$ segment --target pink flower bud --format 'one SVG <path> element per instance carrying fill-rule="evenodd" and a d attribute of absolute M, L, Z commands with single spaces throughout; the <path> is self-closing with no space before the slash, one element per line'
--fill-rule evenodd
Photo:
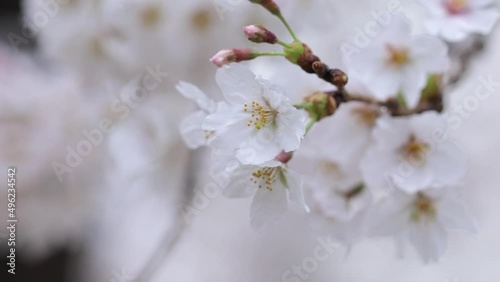
<path fill-rule="evenodd" d="M 234 62 L 238 62 L 248 60 L 254 59 L 256 57 L 253 50 L 251 49 L 231 49 L 227 50 L 222 50 L 220 51 L 209 60 L 216 65 L 216 66 L 221 67 L 224 65 L 229 64 Z"/>
<path fill-rule="evenodd" d="M 283 151 L 275 157 L 275 160 L 280 162 L 284 164 L 286 164 L 291 160 L 293 156 L 293 152 L 287 152 Z"/>
<path fill-rule="evenodd" d="M 274 44 L 277 42 L 277 38 L 275 34 L 271 32 L 263 26 L 261 25 L 248 25 L 250 26 L 245 26 L 243 30 L 247 38 L 251 41 L 255 43 L 264 43 Z"/>
<path fill-rule="evenodd" d="M 276 15 L 280 14 L 280 10 L 278 5 L 272 0 L 248 0 L 251 2 L 262 6 L 270 12 L 275 15 Z"/>

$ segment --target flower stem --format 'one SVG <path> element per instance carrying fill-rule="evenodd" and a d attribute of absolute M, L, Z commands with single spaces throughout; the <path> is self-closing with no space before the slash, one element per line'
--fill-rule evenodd
<path fill-rule="evenodd" d="M 276 43 L 286 48 L 291 48 L 291 45 L 284 42 L 278 39 Z"/>
<path fill-rule="evenodd" d="M 317 118 L 314 118 L 310 120 L 306 127 L 306 134 L 308 133 L 313 126 L 318 120 Z"/>
<path fill-rule="evenodd" d="M 291 27 L 281 13 L 276 13 L 278 14 L 275 14 L 281 21 L 287 29 L 294 40 L 294 41 L 299 42 L 301 42 L 300 41 L 294 32 Z"/>
<path fill-rule="evenodd" d="M 263 56 L 286 56 L 286 54 L 282 52 L 256 52 L 255 55 L 256 56 L 258 57 Z"/>
<path fill-rule="evenodd" d="M 397 97 L 396 97 L 399 107 L 404 110 L 408 110 L 408 108 L 406 100 L 402 93 L 398 93 Z"/>

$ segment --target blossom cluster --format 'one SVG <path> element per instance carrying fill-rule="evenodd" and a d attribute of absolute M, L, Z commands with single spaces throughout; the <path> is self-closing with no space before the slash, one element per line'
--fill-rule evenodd
<path fill-rule="evenodd" d="M 449 229 L 476 230 L 460 197 L 461 182 L 466 173 L 466 156 L 450 135 L 447 119 L 443 114 L 450 59 L 448 55 L 449 45 L 475 33 L 486 34 L 490 32 L 499 15 L 489 1 L 427 0 L 421 1 L 433 16 L 428 19 L 429 34 L 414 35 L 410 20 L 397 15 L 370 44 L 345 61 L 346 72 L 330 68 L 317 57 L 309 46 L 300 41 L 274 1 L 250 1 L 262 6 L 283 22 L 293 38 L 293 43 L 286 43 L 262 25 L 245 26 L 244 33 L 251 42 L 283 46 L 283 52 L 261 52 L 251 49 L 233 49 L 220 51 L 211 60 L 218 68 L 216 80 L 222 91 L 224 101 L 214 101 L 192 84 L 181 82 L 176 87 L 184 96 L 196 102 L 201 109 L 181 122 L 180 130 L 187 145 L 193 149 L 203 146 L 211 147 L 215 167 L 231 175 L 231 181 L 223 193 L 231 198 L 253 196 L 250 212 L 251 225 L 258 229 L 275 224 L 277 219 L 286 212 L 288 203 L 292 203 L 341 241 L 351 244 L 363 238 L 375 236 L 393 236 L 397 242 L 410 242 L 424 261 L 438 260 L 445 249 Z M 303 80 L 316 76 L 310 87 L 316 91 L 292 104 L 290 97 L 298 98 L 295 80 L 302 80 L 281 72 L 283 86 L 274 85 L 257 76 L 240 62 L 253 60 L 263 56 L 281 56 L 307 73 Z"/>

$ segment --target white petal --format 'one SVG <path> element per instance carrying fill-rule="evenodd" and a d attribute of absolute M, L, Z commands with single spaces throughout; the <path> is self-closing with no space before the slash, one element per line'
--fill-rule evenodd
<path fill-rule="evenodd" d="M 229 150 L 238 148 L 247 140 L 251 137 L 253 133 L 251 129 L 247 125 L 247 118 L 240 116 L 233 116 L 233 120 L 230 120 L 231 123 L 226 124 L 226 125 L 216 129 L 217 134 L 210 140 L 209 145 L 217 148 Z M 214 125 L 216 120 L 217 116 L 213 115 L 209 115 L 205 121 L 203 125 L 203 129 L 213 128 L 207 125 Z M 221 115 L 222 123 L 224 118 Z"/>
<path fill-rule="evenodd" d="M 287 209 L 287 199 L 286 192 L 285 188 L 279 185 L 274 185 L 272 191 L 265 188 L 261 188 L 257 189 L 257 192 L 253 199 L 250 210 L 250 219 L 252 227 L 260 230 L 271 226 L 280 218 L 286 213 Z"/>
<path fill-rule="evenodd" d="M 412 230 L 410 231 L 409 238 L 411 242 L 422 259 L 425 262 L 437 261 L 439 257 L 443 254 L 447 246 L 447 241 L 448 235 L 445 229 L 441 226 L 437 224 L 429 224 L 424 226 L 413 226 Z"/>
<path fill-rule="evenodd" d="M 488 9 L 484 10 L 480 10 L 466 15 L 462 18 L 464 25 L 466 25 L 468 31 L 474 32 L 478 32 L 482 34 L 486 34 L 490 33 L 495 25 L 499 18 L 500 14 L 497 9 Z"/>
<path fill-rule="evenodd" d="M 433 177 L 434 175 L 430 167 L 426 164 L 418 165 L 412 164 L 407 161 L 403 160 L 398 164 L 397 168 L 391 171 L 391 175 L 392 179 L 397 187 L 402 190 L 408 193 L 412 194 L 418 191 L 425 190 L 433 183 L 434 179 Z"/>
<path fill-rule="evenodd" d="M 204 130 L 209 130 L 218 131 L 223 129 L 231 124 L 235 123 L 237 120 L 242 118 L 230 105 L 224 102 L 219 102 L 217 105 L 217 109 L 213 112 L 208 115 L 202 126 Z"/>
<path fill-rule="evenodd" d="M 253 97 L 261 97 L 263 89 L 261 84 L 257 80 L 254 74 L 246 67 L 240 64 L 232 63 L 232 64 L 219 68 L 216 75 L 216 80 L 222 91 L 226 100 L 231 104 L 242 105 L 249 100 L 251 101 Z"/>
<path fill-rule="evenodd" d="M 440 205 L 438 213 L 439 219 L 447 228 L 467 231 L 473 233 L 477 230 L 471 217 L 462 202 L 460 202 L 450 195 L 446 195 L 446 199 L 444 199 Z"/>
<path fill-rule="evenodd" d="M 409 121 L 412 131 L 416 136 L 418 138 L 423 141 L 436 142 L 432 140 L 433 138 L 433 134 L 438 131 L 444 131 L 447 129 L 448 125 L 446 121 L 443 116 L 436 112 L 432 111 L 428 111 L 423 113 L 413 116 Z"/>
<path fill-rule="evenodd" d="M 440 35 L 446 40 L 450 42 L 458 42 L 466 38 L 468 34 L 467 32 L 456 19 L 450 18 L 452 19 L 440 19 L 430 20 L 424 24 L 429 32 L 434 35 Z"/>
<path fill-rule="evenodd" d="M 263 91 L 262 96 L 269 104 L 273 109 L 278 109 L 281 105 L 286 104 L 290 104 L 289 100 L 280 87 L 276 85 L 267 85 Z M 261 79 L 261 84 L 265 84 L 269 82 L 262 80 Z"/>
<path fill-rule="evenodd" d="M 375 75 L 368 81 L 375 96 L 375 97 L 381 100 L 385 100 L 389 98 L 395 97 L 401 89 L 402 84 L 404 77 L 401 70 L 390 67 L 386 67 L 372 74 Z"/>
<path fill-rule="evenodd" d="M 379 37 L 374 40 L 381 40 L 383 45 L 389 44 L 397 46 L 402 46 L 407 45 L 410 41 L 412 33 L 412 28 L 410 19 L 405 16 L 398 14 L 399 15 L 394 15 L 389 26 L 386 27 L 381 33 Z"/>
<path fill-rule="evenodd" d="M 411 133 L 408 118 L 395 118 L 387 116 L 378 119 L 373 134 L 374 144 L 381 148 L 385 148 L 388 150 L 393 150 L 400 147 L 406 143 L 409 139 Z"/>
<path fill-rule="evenodd" d="M 202 128 L 202 124 L 207 116 L 205 112 L 199 111 L 190 115 L 182 120 L 179 128 L 180 130 L 181 136 L 186 144 L 189 148 L 194 149 L 198 148 L 207 144 L 207 140 L 206 137 L 205 132 Z"/>
<path fill-rule="evenodd" d="M 244 164 L 251 164 L 258 165 L 272 160 L 284 149 L 276 142 L 274 134 L 271 129 L 263 128 L 248 138 L 242 143 L 240 145 L 236 155 L 238 159 Z"/>
<path fill-rule="evenodd" d="M 413 69 L 411 70 L 406 70 L 407 74 L 402 82 L 402 87 L 401 89 L 406 102 L 408 108 L 412 109 L 416 107 L 421 97 L 421 93 L 426 84 L 427 80 L 427 73 L 421 71 L 417 69 Z"/>
<path fill-rule="evenodd" d="M 447 13 L 446 9 L 445 11 L 445 6 L 443 3 L 443 1 L 429 0 L 419 0 L 418 2 L 427 8 L 428 11 L 435 16 L 445 16 Z"/>
<path fill-rule="evenodd" d="M 494 3 L 494 0 L 470 0 L 468 4 L 472 7 L 478 9 L 476 8 L 481 8 L 487 6 L 488 6 Z"/>
<path fill-rule="evenodd" d="M 455 183 L 465 175 L 467 166 L 466 156 L 463 150 L 457 145 L 451 141 L 438 145 L 436 149 L 429 154 L 429 166 L 432 170 L 435 176 L 434 178 L 437 184 L 448 185 Z"/>
<path fill-rule="evenodd" d="M 297 205 L 297 207 L 306 211 L 307 212 L 309 212 L 309 208 L 306 204 L 304 198 L 303 190 L 302 185 L 303 187 L 303 182 L 301 176 L 294 172 L 287 169 L 284 175 L 286 177 L 288 186 L 289 196 L 291 202 Z"/>
<path fill-rule="evenodd" d="M 277 141 L 281 148 L 287 152 L 293 151 L 299 148 L 300 143 L 303 138 L 305 134 L 306 124 L 306 116 L 305 112 L 296 109 L 291 105 L 287 112 L 279 113 L 276 119 L 276 137 Z"/>
<path fill-rule="evenodd" d="M 249 180 L 252 174 L 257 168 L 253 166 L 241 166 L 232 171 L 229 171 L 230 175 L 230 181 L 228 185 L 223 191 L 223 195 L 230 198 L 244 198 L 254 194 L 258 188 L 255 184 Z"/>
<path fill-rule="evenodd" d="M 401 232 L 407 229 L 409 217 L 407 212 L 405 210 L 412 199 L 407 194 L 396 190 L 387 197 L 381 200 L 368 209 L 364 222 L 369 236 L 392 236 Z"/>
<path fill-rule="evenodd" d="M 360 167 L 363 177 L 368 187 L 372 189 L 379 190 L 388 190 L 391 186 L 390 180 L 393 172 L 399 163 L 397 159 L 388 152 L 375 147 L 370 147 L 372 148 L 368 149 L 360 163 Z"/>
<path fill-rule="evenodd" d="M 440 73 L 444 72 L 447 68 L 448 62 L 448 47 L 444 42 L 437 38 L 430 36 L 422 35 L 414 38 L 412 47 L 411 51 L 411 55 L 419 69 L 427 74 L 431 74 Z"/>
<path fill-rule="evenodd" d="M 315 145 L 319 148 L 328 148 L 328 150 L 324 150 L 324 157 L 344 165 L 352 164 L 359 162 L 362 156 L 368 147 L 371 137 L 372 127 L 359 121 L 354 111 L 359 108 L 368 107 L 360 102 L 350 102 L 342 105 L 333 116 L 322 121 L 313 127 L 304 141 L 313 146 Z"/>
<path fill-rule="evenodd" d="M 196 102 L 199 107 L 207 112 L 211 112 L 215 110 L 216 105 L 215 101 L 211 99 L 202 91 L 197 87 L 189 83 L 181 81 L 176 85 L 176 88 L 183 96 Z"/>

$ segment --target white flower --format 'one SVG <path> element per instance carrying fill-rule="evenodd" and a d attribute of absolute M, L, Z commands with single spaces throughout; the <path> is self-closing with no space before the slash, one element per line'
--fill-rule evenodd
<path fill-rule="evenodd" d="M 361 165 L 364 180 L 369 187 L 377 189 L 387 188 L 389 184 L 388 180 L 394 181 L 399 188 L 411 193 L 427 188 L 432 183 L 449 185 L 464 176 L 466 163 L 464 154 L 457 145 L 447 139 L 446 133 L 447 125 L 443 117 L 434 112 L 427 112 L 416 116 L 399 118 L 379 118 L 373 133 L 373 142 L 363 158 Z"/>
<path fill-rule="evenodd" d="M 221 67 L 217 72 L 217 81 L 222 90 L 227 103 L 223 106 L 218 107 L 215 113 L 209 115 L 204 123 L 203 129 L 217 132 L 209 144 L 226 149 L 237 149 L 236 156 L 243 164 L 260 164 L 272 160 L 282 151 L 291 152 L 298 148 L 305 133 L 305 113 L 296 109 L 278 87 L 270 85 L 264 81 L 256 79 L 255 75 L 244 66 L 237 64 Z"/>
<path fill-rule="evenodd" d="M 189 148 L 195 149 L 202 146 L 206 146 L 209 140 L 213 137 L 215 132 L 203 130 L 202 125 L 208 114 L 214 113 L 217 106 L 216 102 L 208 97 L 207 95 L 194 85 L 182 81 L 177 84 L 176 88 L 183 96 L 196 102 L 200 110 L 183 119 L 180 125 L 180 130 L 181 136 Z"/>
<path fill-rule="evenodd" d="M 426 7 L 432 17 L 426 23 L 426 27 L 430 33 L 441 36 L 448 41 L 455 42 L 463 40 L 470 34 L 477 33 L 485 35 L 491 32 L 500 15 L 497 8 L 493 6 L 493 0 L 420 0 L 420 3 Z"/>
<path fill-rule="evenodd" d="M 429 75 L 444 72 L 448 64 L 447 47 L 442 41 L 434 37 L 422 35 L 418 36 L 411 36 L 411 25 L 403 18 L 395 16 L 390 24 L 372 43 L 357 54 L 352 55 L 352 61 L 345 61 L 350 71 L 359 76 L 369 85 L 376 97 L 383 100 L 396 96 L 401 92 L 409 108 L 414 108 L 418 103 L 421 91 L 425 86 Z"/>
<path fill-rule="evenodd" d="M 314 210 L 327 219 L 335 221 L 341 221 L 345 222 L 350 221 L 363 210 L 367 208 L 371 202 L 371 195 L 364 186 L 361 176 L 358 169 L 354 167 L 342 167 L 334 162 L 324 159 L 317 161 L 315 167 L 315 175 L 308 181 L 312 194 L 312 201 L 314 204 Z"/>
<path fill-rule="evenodd" d="M 359 102 L 350 102 L 342 104 L 335 114 L 331 117 L 322 120 L 313 127 L 308 135 L 308 137 L 304 142 L 311 142 L 315 148 L 322 148 L 323 150 L 317 153 L 332 160 L 342 165 L 349 165 L 358 164 L 370 143 L 372 130 L 381 113 L 377 107 Z"/>
<path fill-rule="evenodd" d="M 432 187 L 424 192 L 419 192 L 415 194 L 410 194 L 397 190 L 387 198 L 380 201 L 367 215 L 366 224 L 370 226 L 370 234 L 376 236 L 395 236 L 396 241 L 400 243 L 408 241 L 413 245 L 418 253 L 425 262 L 434 261 L 438 259 L 445 251 L 447 243 L 447 233 L 449 229 L 456 229 L 474 232 L 475 228 L 473 223 L 461 202 L 455 194 L 454 187 L 439 187 L 439 190 Z"/>
<path fill-rule="evenodd" d="M 348 245 L 352 244 L 362 238 L 363 233 L 361 221 L 367 209 L 372 204 L 372 195 L 364 185 L 359 168 L 359 162 L 349 160 L 341 164 L 336 161 L 336 154 L 332 152 L 332 145 L 339 144 L 334 141 L 336 138 L 348 140 L 347 136 L 341 136 L 341 134 L 349 134 L 349 130 L 329 130 L 337 123 L 331 122 L 339 113 L 340 109 L 334 116 L 323 120 L 311 130 L 290 163 L 290 167 L 299 172 L 303 176 L 309 204 L 312 212 L 311 222 L 315 230 L 335 238 Z M 353 145 L 354 149 L 347 143 L 343 143 L 348 151 L 354 155 L 362 156 L 368 144 L 369 138 L 364 146 Z M 352 109 L 354 105 L 362 107 L 366 106 L 356 103 L 348 103 L 343 105 L 345 112 L 349 113 L 348 109 Z M 350 125 L 356 127 L 363 126 L 356 123 L 356 116 L 349 117 L 347 113 L 345 117 L 355 119 Z M 352 140 L 363 137 L 355 133 L 359 130 L 353 130 Z M 371 128 L 367 132 L 367 138 L 371 137 Z M 347 120 L 336 119 L 339 123 Z"/>
<path fill-rule="evenodd" d="M 270 226 L 276 222 L 287 210 L 289 200 L 297 205 L 299 209 L 309 211 L 305 203 L 302 188 L 303 182 L 299 175 L 289 169 L 283 164 L 277 161 L 270 161 L 265 166 L 243 165 L 237 166 L 229 170 L 231 177 L 228 186 L 224 189 L 223 193 L 226 197 L 235 198 L 239 198 L 248 197 L 254 195 L 250 210 L 251 225 L 257 229 L 262 229 Z"/>

